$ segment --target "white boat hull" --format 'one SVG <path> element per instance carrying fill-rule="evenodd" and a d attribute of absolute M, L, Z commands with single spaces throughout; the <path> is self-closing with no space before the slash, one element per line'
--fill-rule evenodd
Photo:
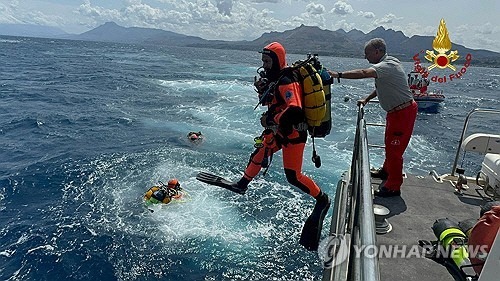
<path fill-rule="evenodd" d="M 426 109 L 436 107 L 438 107 L 442 101 L 416 101 L 419 109 Z"/>
<path fill-rule="evenodd" d="M 436 108 L 443 102 L 445 98 L 444 95 L 438 94 L 440 95 L 438 95 L 431 93 L 429 94 L 421 95 L 414 95 L 414 99 L 417 103 L 419 109 L 423 109 Z"/>

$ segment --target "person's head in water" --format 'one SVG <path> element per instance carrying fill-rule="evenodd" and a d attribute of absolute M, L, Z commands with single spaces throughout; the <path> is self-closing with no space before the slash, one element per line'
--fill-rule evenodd
<path fill-rule="evenodd" d="M 262 66 L 266 72 L 267 78 L 274 80 L 278 78 L 281 70 L 286 67 L 286 53 L 284 48 L 281 44 L 277 42 L 273 42 L 265 46 L 262 51 L 262 60 L 263 64 Z"/>
<path fill-rule="evenodd" d="M 364 50 L 365 56 L 365 57 L 369 62 L 370 63 L 374 64 L 379 63 L 381 59 L 386 53 L 386 44 L 383 38 L 374 38 L 366 42 Z"/>
<path fill-rule="evenodd" d="M 178 180 L 174 178 L 174 179 L 169 180 L 168 183 L 167 187 L 171 189 L 178 189 L 180 188 L 180 184 Z"/>
<path fill-rule="evenodd" d="M 201 140 L 202 136 L 202 135 L 201 131 L 197 132 L 189 132 L 187 136 L 189 140 L 194 142 L 197 141 Z"/>

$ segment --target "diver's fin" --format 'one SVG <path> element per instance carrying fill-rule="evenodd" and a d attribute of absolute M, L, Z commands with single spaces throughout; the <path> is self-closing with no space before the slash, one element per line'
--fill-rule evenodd
<path fill-rule="evenodd" d="M 240 194 L 245 194 L 245 193 L 247 189 L 245 189 L 239 188 L 237 182 L 231 182 L 219 176 L 215 175 L 205 172 L 201 172 L 197 174 L 196 179 L 205 183 L 212 185 L 218 186 Z"/>
<path fill-rule="evenodd" d="M 317 202 L 315 207 L 311 215 L 307 219 L 303 227 L 299 243 L 303 246 L 310 251 L 317 251 L 319 244 L 323 222 L 324 219 L 330 206 L 330 200 L 327 196 L 326 201 L 321 203 Z"/>

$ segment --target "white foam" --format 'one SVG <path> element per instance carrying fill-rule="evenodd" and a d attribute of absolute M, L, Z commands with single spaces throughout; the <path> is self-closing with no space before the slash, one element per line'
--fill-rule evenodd
<path fill-rule="evenodd" d="M 4 39 L 0 39 L 0 43 L 21 43 L 21 42 L 20 40 Z"/>
<path fill-rule="evenodd" d="M 32 253 L 33 252 L 38 250 L 42 250 L 53 251 L 55 248 L 51 245 L 41 245 L 43 246 L 39 246 L 28 250 L 27 253 L 28 254 Z"/>
<path fill-rule="evenodd" d="M 8 249 L 0 252 L 0 256 L 3 256 L 8 258 L 12 256 L 16 251 L 15 249 Z"/>

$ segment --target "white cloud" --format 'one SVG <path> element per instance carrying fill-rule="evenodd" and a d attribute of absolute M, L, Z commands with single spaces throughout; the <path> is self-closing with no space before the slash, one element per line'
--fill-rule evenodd
<path fill-rule="evenodd" d="M 405 35 L 410 37 L 414 35 L 431 36 L 435 36 L 435 35 L 437 31 L 437 27 L 428 25 L 429 26 L 423 26 L 417 23 L 413 22 L 406 24 L 406 26 L 401 28 L 403 30 L 401 30 Z"/>
<path fill-rule="evenodd" d="M 28 13 L 28 17 L 32 19 L 32 23 L 40 25 L 53 26 L 60 26 L 58 25 L 65 21 L 64 19 L 59 16 L 49 15 L 47 15 L 39 11 L 35 11 L 37 12 L 32 12 Z"/>
<path fill-rule="evenodd" d="M 344 16 L 348 14 L 352 14 L 354 10 L 353 10 L 352 6 L 343 1 L 339 1 L 335 3 L 333 8 L 331 11 L 332 13 Z"/>
<path fill-rule="evenodd" d="M 359 16 L 361 16 L 368 19 L 375 18 L 375 14 L 372 12 L 368 12 L 360 11 L 356 14 Z"/>
<path fill-rule="evenodd" d="M 19 5 L 19 1 L 11 1 L 8 5 L 0 4 L 0 22 L 3 23 L 30 24 L 50 26 L 60 26 L 68 23 L 67 19 L 57 15 L 53 15 L 47 14 L 41 11 L 25 9 Z"/>
<path fill-rule="evenodd" d="M 470 26 L 468 25 L 463 24 L 455 28 L 456 32 L 460 34 L 466 33 L 470 31 Z M 436 26 L 436 30 L 437 32 L 437 28 Z"/>
<path fill-rule="evenodd" d="M 354 29 L 354 23 L 347 23 L 347 21 L 345 20 L 341 20 L 337 22 L 336 22 L 333 27 L 333 30 L 343 29 L 345 31 L 349 31 L 353 29 Z"/>
<path fill-rule="evenodd" d="M 376 26 L 385 25 L 391 23 L 392 23 L 396 20 L 400 20 L 404 18 L 400 17 L 398 17 L 395 15 L 391 13 L 387 14 L 383 17 L 374 21 L 374 25 Z"/>
<path fill-rule="evenodd" d="M 75 12 L 76 13 L 85 17 L 87 21 L 81 22 L 81 23 L 89 27 L 95 27 L 95 25 L 108 21 L 117 21 L 119 24 L 124 22 L 119 11 L 115 9 L 107 9 L 97 6 L 92 6 L 89 0 L 85 0 L 84 3 L 79 6 Z"/>
<path fill-rule="evenodd" d="M 5 6 L 5 5 L 0 3 L 0 23 L 18 23 L 20 22 L 17 18 L 13 16 L 14 12 L 12 7 Z"/>
<path fill-rule="evenodd" d="M 278 3 L 281 1 L 279 0 L 252 0 L 252 2 L 259 3 Z"/>
<path fill-rule="evenodd" d="M 341 28 L 348 31 L 354 28 L 367 32 L 380 25 L 385 27 L 403 31 L 407 36 L 418 35 L 436 36 L 438 23 L 430 23 L 426 15 L 413 16 L 408 14 L 410 9 L 401 10 L 388 5 L 384 8 L 388 14 L 376 17 L 375 12 L 358 10 L 353 1 L 343 0 L 190 0 L 132 0 L 110 1 L 98 0 L 64 1 L 14 0 L 12 1 L 0 1 L 0 23 L 25 23 L 58 26 L 69 32 L 83 32 L 109 21 L 114 21 L 123 26 L 132 26 L 157 28 L 210 39 L 233 40 L 251 40 L 266 32 L 292 29 L 302 24 L 335 30 Z M 476 20 L 471 24 L 461 17 L 448 27 L 451 41 L 477 48 L 480 42 L 486 48 L 498 50 L 498 44 L 500 28 L 496 18 L 489 17 L 482 21 Z M 358 8 L 368 9 L 366 5 Z M 402 14 L 406 20 L 402 22 Z"/>
<path fill-rule="evenodd" d="M 494 50 L 498 52 L 498 46 L 500 46 L 500 40 L 496 39 L 499 37 L 493 38 L 495 39 L 485 37 L 480 35 L 481 34 L 476 34 L 474 37 L 469 40 L 464 40 L 463 44 L 468 47 L 471 48 Z"/>
<path fill-rule="evenodd" d="M 19 5 L 19 1 L 17 0 L 11 0 L 10 3 L 10 7 L 13 8 L 17 8 Z"/>
<path fill-rule="evenodd" d="M 142 0 L 124 0 L 125 3 L 129 5 L 141 4 L 142 2 Z"/>
<path fill-rule="evenodd" d="M 216 0 L 216 5 L 219 11 L 219 13 L 229 16 L 231 14 L 231 10 L 233 5 L 232 0 Z"/>
<path fill-rule="evenodd" d="M 325 22 L 324 14 L 327 9 L 321 4 L 309 3 L 302 14 L 290 17 L 284 20 L 275 19 L 273 11 L 266 8 L 259 10 L 254 7 L 256 0 L 241 0 L 237 1 L 225 0 L 184 0 L 180 1 L 170 0 L 157 0 L 168 7 L 156 8 L 138 1 L 133 1 L 133 3 L 119 10 L 115 9 L 107 9 L 93 5 L 87 0 L 78 8 L 78 13 L 89 19 L 86 24 L 90 27 L 94 27 L 107 21 L 114 21 L 121 25 L 159 28 L 189 35 L 200 36 L 207 39 L 236 40 L 246 39 L 250 40 L 256 38 L 265 32 L 274 31 L 283 31 L 287 29 L 294 28 L 301 24 L 309 25 L 324 26 Z"/>
<path fill-rule="evenodd" d="M 483 34 L 492 34 L 496 32 L 498 32 L 498 27 L 493 26 L 490 22 L 488 22 L 484 24 L 476 27 L 475 29 L 478 33 Z"/>
<path fill-rule="evenodd" d="M 469 48 L 494 50 L 498 52 L 498 46 L 500 46 L 499 34 L 500 28 L 492 25 L 488 22 L 484 23 L 486 24 L 476 26 L 472 25 L 463 24 L 458 26 L 452 30 L 448 28 L 450 32 L 450 38 L 454 44 L 455 43 L 463 45 Z"/>
<path fill-rule="evenodd" d="M 306 6 L 306 12 L 317 15 L 324 14 L 326 9 L 325 9 L 324 5 L 320 4 L 310 3 Z"/>

